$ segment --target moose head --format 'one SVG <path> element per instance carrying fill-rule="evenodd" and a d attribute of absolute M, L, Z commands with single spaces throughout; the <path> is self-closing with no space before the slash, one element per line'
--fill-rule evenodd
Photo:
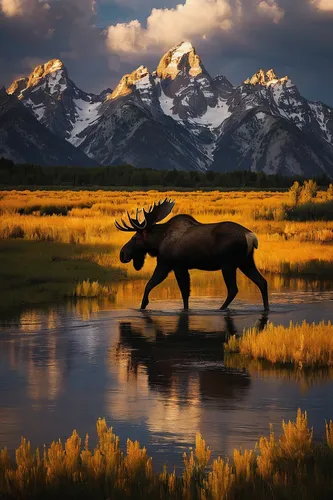
<path fill-rule="evenodd" d="M 175 202 L 167 198 L 163 201 L 160 201 L 156 204 L 151 205 L 147 211 L 143 208 L 142 210 L 136 209 L 136 215 L 133 219 L 127 211 L 128 223 L 121 219 L 121 224 L 115 220 L 115 225 L 118 230 L 128 232 L 134 232 L 136 233 L 122 248 L 120 252 L 120 261 L 123 263 L 128 263 L 133 259 L 133 265 L 136 271 L 141 270 L 144 264 L 145 257 L 147 253 L 154 255 L 157 249 L 157 240 L 154 236 L 154 228 L 156 228 L 156 224 L 166 218 L 173 209 Z M 140 211 L 142 213 L 141 222 L 139 218 Z"/>

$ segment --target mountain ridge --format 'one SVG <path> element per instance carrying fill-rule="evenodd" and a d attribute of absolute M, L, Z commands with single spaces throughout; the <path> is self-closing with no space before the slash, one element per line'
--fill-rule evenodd
<path fill-rule="evenodd" d="M 98 96 L 81 91 L 70 78 L 61 60 L 52 60 L 36 68 L 28 77 L 16 80 L 7 91 L 16 95 L 44 126 L 83 151 L 87 156 L 101 164 L 132 163 L 137 166 L 163 169 L 174 168 L 181 170 L 248 170 L 290 174 L 309 172 L 315 175 L 323 173 L 333 177 L 333 109 L 323 103 L 305 99 L 288 76 L 278 77 L 273 69 L 260 69 L 240 85 L 234 86 L 223 74 L 211 78 L 191 42 L 183 41 L 172 48 L 163 55 L 155 70 L 151 72 L 143 65 L 122 77 L 114 90 L 108 89 Z"/>
<path fill-rule="evenodd" d="M 5 157 L 17 163 L 27 162 L 28 163 L 35 163 L 43 165 L 52 165 L 95 166 L 97 162 L 89 159 L 82 151 L 76 148 L 63 139 L 55 135 L 39 122 L 33 114 L 14 96 L 8 94 L 4 88 L 0 90 L 0 157 Z"/>

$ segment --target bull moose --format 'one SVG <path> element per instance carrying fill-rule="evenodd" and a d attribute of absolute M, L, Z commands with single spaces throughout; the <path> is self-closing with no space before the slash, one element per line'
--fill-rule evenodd
<path fill-rule="evenodd" d="M 267 281 L 259 272 L 254 261 L 254 249 L 258 248 L 258 240 L 255 234 L 246 228 L 234 222 L 224 222 L 205 224 L 199 222 L 191 216 L 183 214 L 176 215 L 163 224 L 156 224 L 167 217 L 173 209 L 175 202 L 167 198 L 152 205 L 148 210 L 142 209 L 143 217 L 139 221 L 139 209 L 136 210 L 136 217 L 132 218 L 127 211 L 128 223 L 121 219 L 121 224 L 115 220 L 115 227 L 122 231 L 137 233 L 123 247 L 120 252 L 120 259 L 122 263 L 129 263 L 132 259 L 135 270 L 139 271 L 143 267 L 146 254 L 157 258 L 157 264 L 152 276 L 146 285 L 140 309 L 145 309 L 149 302 L 149 295 L 152 289 L 165 280 L 170 272 L 174 271 L 176 279 L 182 295 L 184 310 L 188 309 L 190 290 L 190 280 L 189 269 L 197 269 L 207 271 L 214 271 L 221 270 L 227 287 L 227 297 L 220 310 L 226 310 L 238 292 L 236 277 L 237 267 L 251 280 L 257 285 L 261 292 L 265 311 L 269 310 L 267 286 Z"/>

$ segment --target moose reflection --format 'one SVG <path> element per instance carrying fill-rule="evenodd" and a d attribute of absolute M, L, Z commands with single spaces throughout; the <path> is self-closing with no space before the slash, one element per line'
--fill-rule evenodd
<path fill-rule="evenodd" d="M 218 330 L 214 324 L 208 325 L 210 320 L 216 321 L 216 317 L 202 316 L 190 316 L 186 313 L 181 313 L 174 324 L 174 317 L 166 316 L 152 318 L 148 313 L 144 312 L 142 318 L 119 322 L 119 341 L 113 348 L 111 352 L 112 361 L 122 366 L 126 359 L 128 374 L 137 376 L 144 367 L 148 380 L 149 387 L 153 390 L 157 391 L 167 398 L 176 391 L 180 398 L 186 398 L 188 387 L 193 379 L 197 380 L 198 392 L 197 396 L 203 401 L 214 398 L 221 400 L 239 398 L 245 394 L 251 383 L 249 374 L 244 369 L 227 369 L 224 365 L 224 352 L 223 345 L 230 335 L 238 334 L 232 317 L 219 318 L 221 325 Z M 263 328 L 267 321 L 267 317 L 263 316 L 256 327 Z M 190 323 L 193 319 L 194 324 L 192 329 Z"/>
<path fill-rule="evenodd" d="M 152 289 L 165 280 L 173 270 L 183 299 L 184 310 L 188 310 L 190 291 L 190 279 L 189 270 L 196 269 L 207 271 L 216 271 L 221 270 L 228 290 L 228 295 L 221 308 L 226 310 L 238 293 L 236 278 L 236 272 L 238 268 L 260 289 L 265 311 L 269 310 L 267 282 L 257 269 L 254 260 L 254 251 L 258 246 L 258 240 L 255 234 L 246 228 L 234 222 L 224 222 L 208 224 L 202 224 L 189 215 L 177 215 L 164 224 L 157 224 L 169 215 L 176 202 L 167 199 L 154 205 L 147 211 L 143 208 L 143 220 L 139 221 L 139 212 L 137 208 L 135 220 L 127 212 L 129 224 L 122 219 L 121 224 L 116 221 L 115 225 L 119 230 L 136 233 L 121 250 L 120 259 L 122 263 L 129 263 L 132 259 L 135 270 L 139 270 L 143 267 L 146 254 L 157 258 L 157 264 L 153 274 L 146 286 L 140 309 L 145 309 L 149 302 L 149 295 Z"/>

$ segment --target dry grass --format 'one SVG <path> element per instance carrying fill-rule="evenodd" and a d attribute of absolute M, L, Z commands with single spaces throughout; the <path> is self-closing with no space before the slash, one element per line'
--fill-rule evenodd
<path fill-rule="evenodd" d="M 82 441 L 75 430 L 64 444 L 59 440 L 44 448 L 43 453 L 38 450 L 33 452 L 29 441 L 22 438 L 13 463 L 6 449 L 0 451 L 0 498 L 5 499 L 81 499 L 100 499 L 111 498 L 117 500 L 128 498 L 147 499 L 233 500 L 247 498 L 270 499 L 276 498 L 295 499 L 331 498 L 333 491 L 333 479 L 332 475 L 333 459 L 332 439 L 333 429 L 332 420 L 326 426 L 326 441 L 321 444 L 313 442 L 313 430 L 308 428 L 307 414 L 298 409 L 295 422 L 282 422 L 282 435 L 276 438 L 271 426 L 269 437 L 260 437 L 256 450 L 234 450 L 233 460 L 218 458 L 210 462 L 211 453 L 201 435 L 197 433 L 194 451 L 184 454 L 184 471 L 180 476 L 165 469 L 160 473 L 153 473 L 152 460 L 138 442 L 127 441 L 126 453 L 121 451 L 119 439 L 107 425 L 104 419 L 97 420 L 98 443 L 94 449 L 90 450 L 88 436 Z"/>
<path fill-rule="evenodd" d="M 104 296 L 110 296 L 115 295 L 115 292 L 109 287 L 101 284 L 97 281 L 92 281 L 92 282 L 88 279 L 81 282 L 77 285 L 72 295 L 77 298 L 94 298 Z"/>
<path fill-rule="evenodd" d="M 318 324 L 313 323 L 309 324 L 305 321 L 301 324 L 296 324 L 290 323 L 289 327 L 285 327 L 281 325 L 274 325 L 270 323 L 261 332 L 254 328 L 245 331 L 238 341 L 234 336 L 229 341 L 226 347 L 229 352 L 239 352 L 243 355 L 256 359 L 263 359 L 275 364 L 293 364 L 299 367 L 329 367 L 333 366 L 333 324 L 330 322 L 326 323 L 323 321 Z"/>
<path fill-rule="evenodd" d="M 56 248 L 55 244 L 65 244 L 69 249 L 81 246 L 82 251 L 76 251 L 75 260 L 91 263 L 96 272 L 80 276 L 71 283 L 66 294 L 73 295 L 79 282 L 99 280 L 101 293 L 106 293 L 104 287 L 109 287 L 110 283 L 99 279 L 102 270 L 108 270 L 109 275 L 126 277 L 131 280 L 143 280 L 150 276 L 155 265 L 155 261 L 148 258 L 142 271 L 136 273 L 131 265 L 122 265 L 119 260 L 119 249 L 130 238 L 128 234 L 117 231 L 114 225 L 115 218 L 119 218 L 128 210 L 133 212 L 136 207 L 145 207 L 166 195 L 176 200 L 176 204 L 173 214 L 182 213 L 191 214 L 203 223 L 230 220 L 241 223 L 255 232 L 259 239 L 259 249 L 255 254 L 257 265 L 262 272 L 268 272 L 286 276 L 305 276 L 315 279 L 322 277 L 329 279 L 333 274 L 333 222 L 318 221 L 306 222 L 292 222 L 284 220 L 282 216 L 290 201 L 289 192 L 204 192 L 200 191 L 186 192 L 171 191 L 163 193 L 152 190 L 147 192 L 134 191 L 130 193 L 122 191 L 0 191 L 0 240 L 6 241 L 50 243 Z M 45 272 L 42 258 L 40 267 L 34 267 L 37 274 L 31 278 L 38 281 L 42 271 L 42 279 L 46 287 Z M 327 192 L 319 192 L 313 203 L 319 204 L 327 199 Z M 2 270 L 0 265 L 0 276 L 6 274 L 7 285 L 12 280 L 8 273 L 9 266 Z M 28 252 L 25 257 L 25 268 L 31 269 Z M 11 267 L 15 275 L 22 266 L 18 264 Z M 210 283 L 210 276 L 205 272 L 205 283 Z M 196 277 L 193 278 L 193 291 L 196 286 Z M 62 261 L 63 270 L 65 271 L 66 261 Z M 54 258 L 58 258 L 55 251 Z"/>

